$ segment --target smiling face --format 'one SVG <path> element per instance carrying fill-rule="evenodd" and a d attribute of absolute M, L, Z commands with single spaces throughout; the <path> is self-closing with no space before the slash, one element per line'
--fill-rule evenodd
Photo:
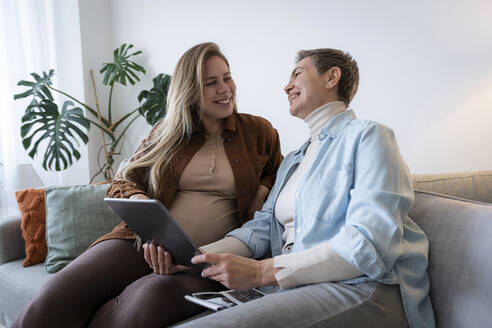
<path fill-rule="evenodd" d="M 290 111 L 291 115 L 304 119 L 312 112 L 319 107 L 331 101 L 337 100 L 336 91 L 336 84 L 339 78 L 333 81 L 333 73 L 337 74 L 331 69 L 320 75 L 313 64 L 311 57 L 306 57 L 297 63 L 291 75 L 290 81 L 284 90 L 288 96 L 290 107 Z"/>
<path fill-rule="evenodd" d="M 206 61 L 204 67 L 204 79 L 203 101 L 204 115 L 202 119 L 206 129 L 209 130 L 208 126 L 218 124 L 224 119 L 232 115 L 234 107 L 235 101 L 236 86 L 226 62 L 218 56 L 213 56 Z"/>

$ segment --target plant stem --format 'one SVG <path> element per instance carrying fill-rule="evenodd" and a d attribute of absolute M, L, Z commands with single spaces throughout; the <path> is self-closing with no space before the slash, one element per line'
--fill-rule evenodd
<path fill-rule="evenodd" d="M 112 124 L 111 128 L 113 131 L 127 118 L 139 110 L 139 108 L 137 108 L 132 111 L 126 114 L 117 121 L 116 122 Z M 138 118 L 138 115 L 137 116 Z"/>
<path fill-rule="evenodd" d="M 104 166 L 100 168 L 99 169 L 91 178 L 89 182 L 89 184 L 92 184 L 94 179 L 102 172 L 105 167 Z"/>
<path fill-rule="evenodd" d="M 63 95 L 73 100 L 86 108 L 90 112 L 95 116 L 97 116 L 97 111 L 92 108 L 86 104 L 77 99 L 70 95 L 62 91 L 55 88 L 50 85 L 47 85 L 50 89 Z M 102 123 L 103 121 L 104 125 L 110 125 L 110 123 L 104 118 L 102 118 Z"/>
<path fill-rule="evenodd" d="M 49 88 L 54 91 L 66 96 L 67 97 L 73 100 L 83 106 L 90 111 L 93 115 L 97 116 L 97 112 L 92 108 L 86 104 L 82 102 L 74 97 L 62 91 L 51 86 L 52 85 L 47 85 L 48 87 Z"/>
<path fill-rule="evenodd" d="M 101 117 L 101 113 L 98 100 L 96 87 L 95 84 L 94 73 L 92 69 L 90 71 L 90 75 L 96 104 L 97 114 L 98 120 L 101 125 L 103 125 Z M 101 145 L 102 145 L 105 156 L 105 161 L 108 166 L 110 162 L 106 146 L 104 131 L 101 130 Z M 107 174 L 106 175 L 105 173 L 105 178 L 109 178 L 112 179 L 112 176 L 106 176 Z M 109 116 L 109 121 L 111 121 L 111 119 Z"/>
<path fill-rule="evenodd" d="M 119 137 L 117 138 L 115 142 L 113 142 L 111 149 L 112 153 L 116 148 L 116 147 L 121 140 L 124 135 L 128 129 L 132 124 L 138 117 L 138 115 L 136 115 L 127 125 L 121 133 Z"/>
<path fill-rule="evenodd" d="M 113 131 L 109 129 L 109 128 L 99 124 L 99 123 L 94 121 L 90 119 L 86 119 L 90 122 L 108 134 L 114 141 L 114 135 Z"/>
<path fill-rule="evenodd" d="M 111 123 L 112 119 L 112 96 L 114 85 L 114 83 L 112 83 L 110 89 L 109 97 L 108 108 L 108 119 Z"/>

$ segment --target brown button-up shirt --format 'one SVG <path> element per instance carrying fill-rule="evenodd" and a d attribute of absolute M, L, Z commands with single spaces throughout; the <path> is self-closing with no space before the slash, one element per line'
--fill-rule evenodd
<path fill-rule="evenodd" d="M 235 181 L 235 191 L 237 200 L 239 220 L 243 223 L 251 219 L 247 215 L 248 208 L 255 195 L 260 184 L 271 189 L 274 183 L 277 170 L 283 158 L 281 154 L 278 133 L 267 120 L 255 115 L 233 113 L 225 122 L 223 135 L 224 141 L 224 148 L 232 168 Z M 198 128 L 193 134 L 189 143 L 173 160 L 169 169 L 162 173 L 160 188 L 159 199 L 165 207 L 169 208 L 176 194 L 180 178 L 185 168 L 195 154 L 205 143 L 205 132 Z M 148 195 L 148 188 L 147 179 L 148 169 L 142 169 L 131 178 L 133 182 L 119 181 L 113 181 L 107 192 L 108 197 L 117 198 L 128 198 L 135 194 L 142 193 Z M 133 239 L 137 236 L 123 221 L 109 233 L 99 238 L 93 245 L 101 241 L 109 239 Z M 131 160 L 137 159 L 150 150 L 148 147 L 153 137 L 154 128 L 139 147 Z"/>

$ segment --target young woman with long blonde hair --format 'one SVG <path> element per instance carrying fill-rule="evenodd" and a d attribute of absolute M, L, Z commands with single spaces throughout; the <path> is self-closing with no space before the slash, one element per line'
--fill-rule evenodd
<path fill-rule="evenodd" d="M 186 232 L 197 245 L 205 245 L 222 238 L 228 232 L 252 218 L 254 212 L 261 208 L 274 182 L 277 169 L 282 159 L 277 132 L 267 120 L 256 116 L 238 113 L 235 100 L 236 88 L 227 60 L 215 43 L 202 43 L 191 48 L 183 55 L 176 66 L 170 87 L 166 117 L 156 125 L 142 143 L 128 165 L 119 173 L 108 189 L 108 196 L 116 198 L 154 198 L 160 200 L 170 211 Z M 184 294 L 225 289 L 223 285 L 201 277 L 200 273 L 172 264 L 171 255 L 163 247 L 141 241 L 123 222 L 110 233 L 98 239 L 93 246 L 52 278 L 23 310 L 12 327 L 162 327 L 182 320 L 200 312 L 202 308 L 185 301 Z"/>

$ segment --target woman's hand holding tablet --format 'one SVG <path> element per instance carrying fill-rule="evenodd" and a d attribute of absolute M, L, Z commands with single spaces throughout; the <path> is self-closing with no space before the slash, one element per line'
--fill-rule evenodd
<path fill-rule="evenodd" d="M 170 252 L 160 245 L 156 246 L 153 242 L 148 241 L 147 243 L 143 244 L 144 256 L 146 261 L 156 274 L 164 274 L 168 275 L 184 271 L 192 269 L 188 266 L 178 265 L 174 265 Z"/>

